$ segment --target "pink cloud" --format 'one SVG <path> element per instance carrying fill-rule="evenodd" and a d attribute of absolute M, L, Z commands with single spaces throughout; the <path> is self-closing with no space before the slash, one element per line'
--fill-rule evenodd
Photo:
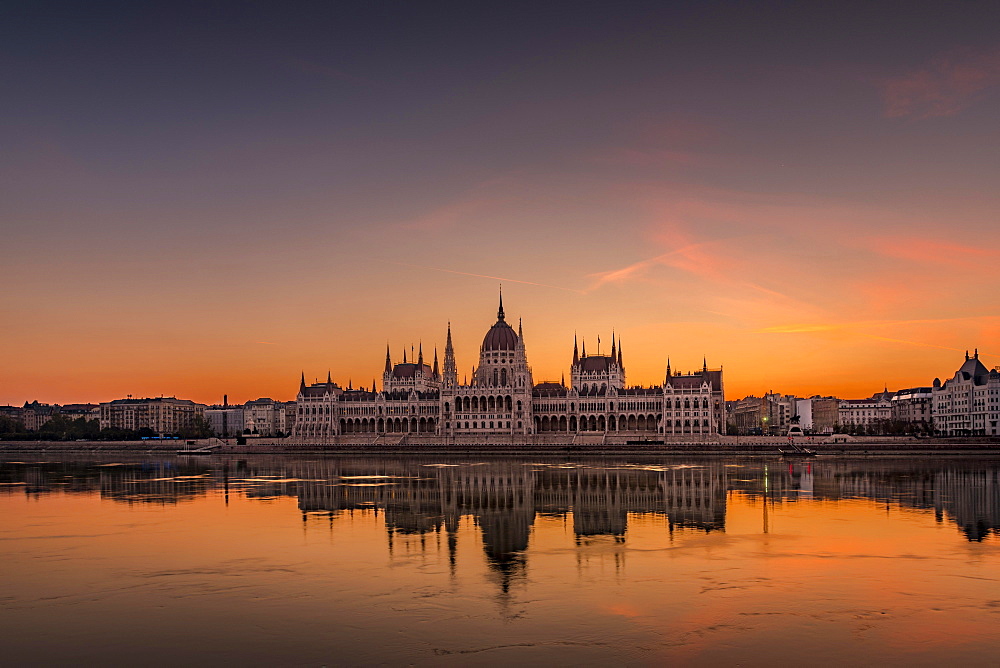
<path fill-rule="evenodd" d="M 922 119 L 955 115 L 975 102 L 977 94 L 1000 83 L 1000 48 L 992 50 L 983 52 L 962 51 L 940 56 L 932 61 L 928 66 L 882 82 L 886 118 L 912 117 Z"/>
<path fill-rule="evenodd" d="M 944 265 L 959 268 L 973 268 L 979 266 L 989 266 L 982 263 L 1000 258 L 1000 251 L 993 249 L 959 244 L 938 239 L 897 236 L 877 237 L 870 239 L 874 249 L 881 254 L 924 264 Z"/>

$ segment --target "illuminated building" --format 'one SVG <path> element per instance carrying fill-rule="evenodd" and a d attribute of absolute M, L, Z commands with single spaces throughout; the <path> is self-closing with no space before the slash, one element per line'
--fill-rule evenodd
<path fill-rule="evenodd" d="M 723 433 L 727 422 L 721 369 L 709 369 L 706 361 L 698 372 L 674 373 L 668 359 L 664 384 L 652 387 L 627 386 L 621 342 L 613 337 L 610 355 L 589 355 L 574 342 L 570 384 L 548 381 L 535 384 L 528 361 L 521 322 L 516 330 L 507 322 L 501 297 L 496 323 L 486 332 L 480 350 L 479 365 L 460 383 L 449 323 L 442 367 L 435 349 L 432 364 L 427 363 L 422 346 L 395 364 L 387 347 L 381 392 L 374 388 L 341 388 L 328 373 L 326 381 L 307 385 L 302 374 L 296 404 L 296 420 L 292 431 L 295 438 L 319 440 L 346 435 L 361 435 L 366 438 L 427 434 L 455 439 L 463 437 L 571 435 L 575 438 L 603 440 L 609 436 L 705 439 Z"/>

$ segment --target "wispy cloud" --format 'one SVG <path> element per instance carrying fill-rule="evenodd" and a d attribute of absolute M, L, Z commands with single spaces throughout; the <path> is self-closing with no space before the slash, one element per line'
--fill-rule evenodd
<path fill-rule="evenodd" d="M 911 117 L 921 119 L 955 115 L 974 103 L 978 94 L 987 89 L 1000 83 L 1000 47 L 991 50 L 976 52 L 967 50 L 941 55 L 924 67 L 882 82 L 885 116 L 891 118 Z"/>
<path fill-rule="evenodd" d="M 833 333 L 844 334 L 869 339 L 920 347 L 962 352 L 963 349 L 923 340 L 906 339 L 872 332 L 888 328 L 897 331 L 904 328 L 924 327 L 938 325 L 956 325 L 962 322 L 967 330 L 975 323 L 988 324 L 1000 322 L 1000 315 L 982 315 L 948 318 L 882 320 L 870 320 L 847 322 L 811 323 L 790 324 L 766 327 L 758 329 L 754 333 L 773 334 L 814 334 Z"/>
<path fill-rule="evenodd" d="M 499 281 L 529 285 L 554 289 L 581 294 L 587 293 L 582 290 L 542 283 L 504 277 L 467 272 L 442 268 L 411 264 L 407 263 L 391 262 L 391 264 L 427 270 Z"/>
<path fill-rule="evenodd" d="M 959 267 L 967 267 L 988 260 L 1000 259 L 1000 251 L 992 248 L 965 245 L 940 239 L 913 237 L 896 235 L 887 237 L 871 237 L 872 247 L 878 252 L 885 255 L 921 263 L 927 263 Z"/>
<path fill-rule="evenodd" d="M 981 315 L 950 318 L 869 320 L 846 322 L 812 323 L 792 324 L 766 327 L 756 330 L 757 333 L 804 333 L 841 330 L 866 328 L 897 327 L 907 325 L 920 325 L 941 324 L 976 321 L 991 321 L 1000 320 L 1000 315 Z"/>

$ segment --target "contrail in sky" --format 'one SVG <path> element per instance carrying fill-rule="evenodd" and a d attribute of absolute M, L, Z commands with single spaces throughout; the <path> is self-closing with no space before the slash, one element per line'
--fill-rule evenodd
<path fill-rule="evenodd" d="M 585 291 L 571 288 L 509 278 L 486 275 L 459 271 L 398 262 L 390 262 L 396 265 L 423 269 L 455 274 L 508 282 L 524 284 L 555 289 L 572 292 L 579 294 L 586 294 Z"/>

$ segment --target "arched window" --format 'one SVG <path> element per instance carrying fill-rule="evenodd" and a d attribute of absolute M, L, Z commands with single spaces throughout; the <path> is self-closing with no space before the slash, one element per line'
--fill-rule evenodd
<path fill-rule="evenodd" d="M 502 368 L 500 374 L 500 383 L 503 387 L 507 385 L 507 368 Z"/>

